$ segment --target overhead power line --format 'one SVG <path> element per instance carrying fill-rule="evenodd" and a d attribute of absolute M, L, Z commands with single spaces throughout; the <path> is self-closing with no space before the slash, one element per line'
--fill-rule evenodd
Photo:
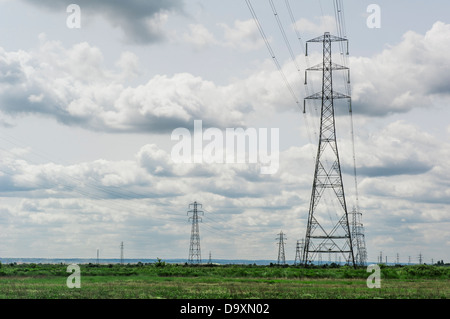
<path fill-rule="evenodd" d="M 255 23 L 265 43 L 270 55 L 276 66 L 286 86 L 297 106 L 299 106 L 299 101 L 295 93 L 286 76 L 283 71 L 282 67 L 277 58 L 264 31 L 262 27 L 254 9 L 250 1 L 251 0 L 246 0 L 247 5 L 251 13 Z"/>

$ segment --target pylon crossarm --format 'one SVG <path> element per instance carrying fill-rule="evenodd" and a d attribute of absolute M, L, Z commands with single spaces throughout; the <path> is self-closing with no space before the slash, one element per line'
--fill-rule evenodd
<path fill-rule="evenodd" d="M 323 63 L 321 63 L 306 69 L 306 71 L 323 71 L 324 69 Z M 347 70 L 350 68 L 332 62 L 331 65 L 331 70 Z M 325 68 L 326 70 L 328 69 L 326 68 Z"/>

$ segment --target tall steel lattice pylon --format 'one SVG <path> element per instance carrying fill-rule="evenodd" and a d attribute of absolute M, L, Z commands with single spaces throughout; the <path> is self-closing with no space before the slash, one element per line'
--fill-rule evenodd
<path fill-rule="evenodd" d="M 188 263 L 192 264 L 196 263 L 197 264 L 201 264 L 201 255 L 200 240 L 199 227 L 198 222 L 202 220 L 198 217 L 199 213 L 204 215 L 203 211 L 199 211 L 198 208 L 203 206 L 195 201 L 194 203 L 190 204 L 189 207 L 190 210 L 186 213 L 192 215 L 189 219 L 192 223 L 190 243 Z"/>
<path fill-rule="evenodd" d="M 285 238 L 285 235 L 281 230 L 276 239 L 278 242 L 279 249 L 278 250 L 278 264 L 280 265 L 284 265 L 286 264 L 285 257 L 285 245 L 284 241 L 288 238 Z"/>
<path fill-rule="evenodd" d="M 355 266 L 353 246 L 345 197 L 336 135 L 334 100 L 339 99 L 350 99 L 350 96 L 333 91 L 333 70 L 350 70 L 346 67 L 332 62 L 332 42 L 347 42 L 347 55 L 348 53 L 348 43 L 347 39 L 331 35 L 328 31 L 323 35 L 306 42 L 306 55 L 308 55 L 308 43 L 323 43 L 323 59 L 322 63 L 307 69 L 305 73 L 305 84 L 307 84 L 307 71 L 322 71 L 322 91 L 309 96 L 305 98 L 305 105 L 307 100 L 316 99 L 322 102 L 321 108 L 320 131 L 313 183 L 306 232 L 303 258 L 305 266 L 324 254 L 342 254 L 347 262 Z M 327 201 L 331 198 L 331 203 Z"/>

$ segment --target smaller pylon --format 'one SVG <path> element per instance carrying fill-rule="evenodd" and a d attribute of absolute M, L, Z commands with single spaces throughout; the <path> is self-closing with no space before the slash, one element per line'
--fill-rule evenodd
<path fill-rule="evenodd" d="M 188 219 L 193 221 L 192 222 L 191 235 L 190 244 L 188 262 L 191 264 L 198 263 L 196 264 L 201 264 L 201 255 L 200 240 L 199 227 L 198 222 L 202 220 L 198 217 L 199 213 L 204 215 L 203 211 L 199 210 L 202 206 L 202 204 L 198 203 L 196 201 L 188 206 L 194 208 L 187 212 L 188 215 L 191 214 L 193 215 Z"/>
<path fill-rule="evenodd" d="M 120 262 L 122 265 L 124 261 L 124 253 L 123 255 L 124 245 L 122 241 L 120 247 L 121 247 L 121 251 Z"/>
<path fill-rule="evenodd" d="M 304 243 L 302 238 L 301 242 L 301 244 L 299 240 L 297 240 L 296 249 L 296 253 L 295 258 L 294 265 L 300 265 L 303 259 L 301 255 L 301 253 L 303 250 Z"/>
<path fill-rule="evenodd" d="M 365 266 L 367 262 L 367 253 L 365 243 L 364 227 L 361 221 L 362 219 L 362 214 L 358 207 L 353 207 L 353 211 L 349 214 L 352 215 L 352 240 L 354 241 L 353 246 L 356 251 L 355 257 L 355 261 L 358 266 Z"/>
<path fill-rule="evenodd" d="M 285 247 L 284 240 L 288 239 L 286 237 L 285 239 L 285 234 L 281 231 L 276 239 L 278 240 L 279 249 L 278 252 L 278 264 L 280 265 L 284 265 L 286 264 L 285 257 Z"/>

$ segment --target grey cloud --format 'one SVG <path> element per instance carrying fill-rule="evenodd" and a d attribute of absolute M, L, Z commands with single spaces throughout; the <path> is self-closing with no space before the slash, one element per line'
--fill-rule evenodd
<path fill-rule="evenodd" d="M 153 144 L 142 146 L 134 160 L 117 162 L 113 161 L 99 160 L 67 166 L 51 163 L 35 165 L 28 162 L 26 154 L 19 154 L 15 156 L 6 155 L 0 163 L 0 171 L 6 173 L 0 174 L 0 194 L 5 197 L 33 198 L 38 200 L 51 198 L 64 199 L 91 199 L 96 200 L 117 199 L 168 198 L 181 196 L 187 192 L 205 192 L 211 194 L 216 194 L 229 198 L 261 198 L 265 196 L 279 194 L 281 189 L 274 190 L 273 186 L 276 180 L 271 177 L 259 180 L 254 178 L 250 178 L 243 166 L 247 166 L 254 176 L 259 172 L 251 168 L 253 164 L 240 164 L 239 170 L 230 164 L 176 164 L 172 161 L 169 153 Z M 35 210 L 29 204 L 26 210 Z"/>
<path fill-rule="evenodd" d="M 23 79 L 24 75 L 19 62 L 17 61 L 9 62 L 9 63 L 5 60 L 4 59 L 0 59 L 0 83 L 13 85 L 14 84 L 18 83 Z"/>
<path fill-rule="evenodd" d="M 400 43 L 389 47 L 382 52 L 370 58 L 362 57 L 351 57 L 350 62 L 353 91 L 352 95 L 354 112 L 365 115 L 381 117 L 396 113 L 405 113 L 415 108 L 427 108 L 432 107 L 436 96 L 450 98 L 450 88 L 448 84 L 450 80 L 450 58 L 447 53 L 450 49 L 449 42 L 442 39 L 450 35 L 450 25 L 437 21 L 425 35 L 417 34 L 413 32 L 407 32 Z"/>
<path fill-rule="evenodd" d="M 82 127 L 90 130 L 116 133 L 129 132 L 148 132 L 167 133 L 179 127 L 191 127 L 194 120 L 199 119 L 209 126 L 224 127 L 242 126 L 243 111 L 239 107 L 242 103 L 232 101 L 228 98 L 232 89 L 228 86 L 218 86 L 211 82 L 187 73 L 176 74 L 171 77 L 157 75 L 144 84 L 134 87 L 127 87 L 124 82 L 123 73 L 105 68 L 102 63 L 103 59 L 101 50 L 86 43 L 79 43 L 70 48 L 63 47 L 61 43 L 44 40 L 36 51 L 22 52 L 20 57 L 14 52 L 6 52 L 0 48 L 0 61 L 4 61 L 2 71 L 10 69 L 17 71 L 4 74 L 16 74 L 0 82 L 0 110 L 7 115 L 28 114 L 39 114 L 54 118 L 65 125 Z"/>
<path fill-rule="evenodd" d="M 81 19 L 87 19 L 96 15 L 103 16 L 109 23 L 122 29 L 125 34 L 125 40 L 131 42 L 141 44 L 145 44 L 159 41 L 163 39 L 164 35 L 161 30 L 160 25 L 161 14 L 172 11 L 182 12 L 184 5 L 182 0 L 129 0 L 125 1 L 119 0 L 77 0 L 75 3 L 80 6 L 82 14 Z M 65 12 L 68 5 L 74 3 L 73 1 L 61 0 L 60 1 L 48 0 L 37 1 L 33 0 L 22 0 L 28 3 L 47 10 Z"/>
<path fill-rule="evenodd" d="M 415 175 L 425 174 L 431 171 L 437 164 L 434 157 L 431 154 L 437 149 L 438 143 L 434 137 L 423 131 L 418 127 L 403 121 L 397 121 L 387 125 L 380 131 L 370 134 L 370 137 L 363 140 L 356 135 L 355 146 L 357 150 L 357 174 L 366 177 L 383 177 Z M 342 162 L 343 171 L 348 174 L 353 174 L 353 165 L 348 158 L 344 158 Z M 341 149 L 345 152 L 351 154 L 351 143 L 346 140 L 341 143 Z"/>
<path fill-rule="evenodd" d="M 431 170 L 434 167 L 426 163 L 417 162 L 411 161 L 402 161 L 404 162 L 390 163 L 386 163 L 382 166 L 367 166 L 359 167 L 357 171 L 358 175 L 370 177 L 390 176 L 401 175 L 416 175 L 423 174 Z"/>

